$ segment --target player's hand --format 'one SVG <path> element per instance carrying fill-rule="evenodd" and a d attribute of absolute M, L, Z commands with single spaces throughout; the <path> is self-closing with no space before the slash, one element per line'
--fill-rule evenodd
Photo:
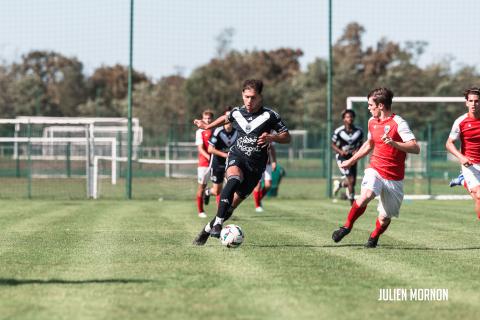
<path fill-rule="evenodd" d="M 468 158 L 463 156 L 464 157 L 460 158 L 460 163 L 461 161 L 462 166 L 467 167 L 471 166 L 473 164 L 471 160 L 471 159 Z"/>
<path fill-rule="evenodd" d="M 392 146 L 394 146 L 396 143 L 393 139 L 386 134 L 384 134 L 381 139 L 385 144 Z"/>
<path fill-rule="evenodd" d="M 271 162 L 271 164 L 272 172 L 276 170 L 277 165 L 276 162 Z"/>
<path fill-rule="evenodd" d="M 271 135 L 265 132 L 258 138 L 257 143 L 259 145 L 263 148 L 268 146 L 273 140 Z"/>
<path fill-rule="evenodd" d="M 199 119 L 195 119 L 193 122 L 197 127 L 201 129 L 205 129 L 207 128 L 207 124 L 201 120 Z"/>
<path fill-rule="evenodd" d="M 343 169 L 347 169 L 350 168 L 353 164 L 351 160 L 350 159 L 348 160 L 343 161 L 340 163 L 340 167 Z"/>

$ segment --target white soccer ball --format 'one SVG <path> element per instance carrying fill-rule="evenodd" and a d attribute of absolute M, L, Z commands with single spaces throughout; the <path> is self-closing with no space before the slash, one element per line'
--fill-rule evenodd
<path fill-rule="evenodd" d="M 220 238 L 221 244 L 229 248 L 235 248 L 241 245 L 244 239 L 244 234 L 241 228 L 237 225 L 233 224 L 229 224 L 229 225 L 224 226 L 222 230 L 221 231 Z"/>

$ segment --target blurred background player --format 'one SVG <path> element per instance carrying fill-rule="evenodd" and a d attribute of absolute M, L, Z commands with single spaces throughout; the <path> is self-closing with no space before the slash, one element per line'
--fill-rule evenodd
<path fill-rule="evenodd" d="M 358 151 L 349 159 L 341 163 L 341 168 L 348 168 L 367 155 L 373 150 L 370 160 L 370 166 L 365 170 L 360 197 L 354 201 L 344 225 L 333 232 L 332 239 L 337 243 L 350 232 L 355 221 L 365 212 L 368 203 L 376 197 L 380 196 L 378 208 L 379 214 L 376 222 L 376 226 L 364 247 L 371 248 L 376 247 L 380 236 L 388 228 L 392 217 L 398 217 L 403 198 L 403 182 L 405 170 L 405 160 L 408 153 L 418 154 L 420 150 L 415 138 L 406 121 L 391 111 L 393 92 L 386 88 L 378 88 L 371 91 L 368 95 L 368 108 L 372 116 L 368 123 L 368 136 L 367 140 Z"/>
<path fill-rule="evenodd" d="M 195 136 L 195 143 L 197 147 L 198 153 L 198 161 L 197 174 L 198 186 L 196 195 L 196 199 L 198 214 L 199 218 L 206 218 L 207 216 L 204 210 L 203 201 L 203 195 L 206 187 L 209 174 L 210 155 L 208 152 L 208 142 L 210 138 L 211 134 L 211 130 L 197 129 Z M 214 116 L 211 110 L 208 109 L 202 112 L 202 121 L 209 125 L 212 121 Z"/>
<path fill-rule="evenodd" d="M 462 166 L 462 175 L 464 179 L 464 184 L 473 199 L 475 203 L 475 209 L 478 219 L 480 219 L 480 88 L 473 87 L 465 90 L 464 94 L 466 101 L 466 105 L 468 112 L 457 118 L 453 124 L 451 131 L 446 143 L 446 149 L 460 160 L 459 161 Z M 455 144 L 456 139 L 461 141 L 461 150 L 458 150 Z"/>
<path fill-rule="evenodd" d="M 362 129 L 354 125 L 355 113 L 353 110 L 347 109 L 342 112 L 343 125 L 337 128 L 332 135 L 332 142 L 331 147 L 336 153 L 336 157 L 337 163 L 342 174 L 341 180 L 334 180 L 334 195 L 336 195 L 342 187 L 347 187 L 347 198 L 349 199 L 351 204 L 353 204 L 354 198 L 354 190 L 356 182 L 357 170 L 357 163 L 348 168 L 343 168 L 339 165 L 344 161 L 350 159 L 358 150 L 361 146 L 363 141 L 363 133 Z"/>
<path fill-rule="evenodd" d="M 291 138 L 288 129 L 281 119 L 279 114 L 263 105 L 262 97 L 263 81 L 253 79 L 244 81 L 242 91 L 243 106 L 234 108 L 228 115 L 223 115 L 208 125 L 199 119 L 193 122 L 200 128 L 209 129 L 229 121 L 238 132 L 238 138 L 230 150 L 228 158 L 226 171 L 227 181 L 222 191 L 216 217 L 202 229 L 192 243 L 196 245 L 204 245 L 210 236 L 219 238 L 222 228 L 222 224 L 231 217 L 235 209 L 253 190 L 260 180 L 268 161 L 268 145 L 273 142 L 284 143 L 289 143 Z M 278 134 L 271 134 L 273 129 Z"/>
<path fill-rule="evenodd" d="M 268 146 L 269 154 L 268 163 L 264 172 L 261 179 L 253 191 L 253 196 L 255 207 L 255 212 L 263 212 L 264 210 L 261 204 L 261 200 L 262 200 L 272 187 L 272 172 L 276 170 L 277 165 L 276 158 L 276 153 L 275 148 L 273 143 Z"/>
<path fill-rule="evenodd" d="M 217 204 L 219 203 L 220 195 L 222 189 L 225 173 L 226 165 L 226 161 L 230 147 L 235 143 L 238 133 L 233 127 L 231 123 L 227 123 L 222 127 L 215 128 L 209 140 L 208 152 L 211 154 L 210 167 L 210 178 L 212 182 L 212 188 L 206 188 L 204 195 L 204 203 L 208 206 L 210 195 L 216 195 Z"/>

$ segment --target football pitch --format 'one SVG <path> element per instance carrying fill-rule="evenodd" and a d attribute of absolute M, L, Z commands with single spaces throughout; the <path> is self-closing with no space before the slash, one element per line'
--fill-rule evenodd
<path fill-rule="evenodd" d="M 404 201 L 400 219 L 395 219 L 375 250 L 362 247 L 375 224 L 375 201 L 359 220 L 351 234 L 338 244 L 332 242 L 330 233 L 344 221 L 348 208 L 346 202 L 333 203 L 325 200 L 266 199 L 264 214 L 255 213 L 250 199 L 235 212 L 233 223 L 240 225 L 246 234 L 245 243 L 238 249 L 223 248 L 217 239 L 210 239 L 205 247 L 195 247 L 190 243 L 205 222 L 196 217 L 193 201 L 52 201 L 2 200 L 0 208 L 0 319 L 341 319 L 475 319 L 480 312 L 479 256 L 480 246 L 479 223 L 476 219 L 471 201 Z M 448 289 L 448 301 L 378 301 L 380 289 L 394 288 L 418 289 L 427 288 Z M 208 207 L 209 218 L 213 215 L 213 206 Z"/>

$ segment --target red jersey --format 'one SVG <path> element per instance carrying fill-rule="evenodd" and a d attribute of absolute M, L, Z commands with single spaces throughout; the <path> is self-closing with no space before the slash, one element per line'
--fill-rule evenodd
<path fill-rule="evenodd" d="M 478 164 L 480 163 L 480 119 L 469 117 L 468 113 L 463 115 L 456 119 L 452 127 L 449 137 L 456 141 L 460 137 L 461 145 L 461 153 L 472 161 L 473 163 Z"/>
<path fill-rule="evenodd" d="M 399 116 L 394 114 L 393 113 L 390 117 L 384 120 L 377 119 L 372 117 L 368 123 L 368 139 L 373 141 L 374 147 L 373 153 L 370 158 L 370 167 L 376 170 L 382 178 L 389 180 L 403 180 L 405 171 L 405 166 L 406 152 L 401 151 L 383 142 L 381 138 L 385 133 L 393 140 L 399 142 L 405 142 L 416 139 L 411 131 L 406 121 Z"/>
<path fill-rule="evenodd" d="M 198 146 L 202 144 L 205 151 L 208 151 L 208 147 L 209 143 L 208 142 L 211 136 L 211 130 L 198 129 L 196 132 L 195 144 Z M 198 155 L 198 166 L 201 167 L 208 167 L 210 161 L 199 152 Z"/>

